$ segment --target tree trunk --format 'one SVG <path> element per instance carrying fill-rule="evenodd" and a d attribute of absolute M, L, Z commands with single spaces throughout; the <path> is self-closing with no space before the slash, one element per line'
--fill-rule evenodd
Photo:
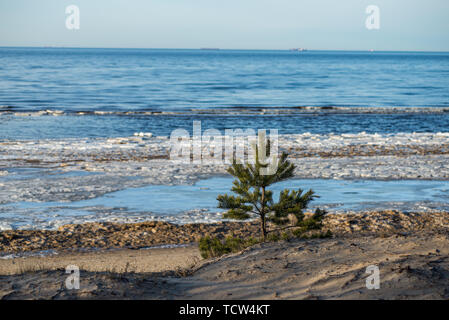
<path fill-rule="evenodd" d="M 262 187 L 261 204 L 262 202 L 261 209 L 261 228 L 263 240 L 264 242 L 266 239 L 267 232 L 266 230 L 265 211 L 265 187 Z"/>

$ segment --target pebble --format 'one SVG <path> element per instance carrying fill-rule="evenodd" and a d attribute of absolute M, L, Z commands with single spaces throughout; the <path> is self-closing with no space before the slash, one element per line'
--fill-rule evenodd
<path fill-rule="evenodd" d="M 7 230 L 0 233 L 0 255 L 29 251 L 58 250 L 122 248 L 141 248 L 164 244 L 184 244 L 196 242 L 206 235 L 222 238 L 232 235 L 243 238 L 259 236 L 259 223 L 256 221 L 240 222 L 225 221 L 216 223 L 204 224 L 199 223 L 180 225 L 157 221 L 153 221 L 137 223 L 114 223 L 110 222 L 98 223 L 71 224 L 62 226 L 55 230 Z M 402 212 L 391 210 L 386 211 L 342 214 L 327 214 L 323 220 L 323 231 L 330 230 L 335 237 L 370 234 L 385 235 L 401 235 L 418 231 L 441 232 L 445 234 L 449 233 L 449 212 L 435 212 L 431 213 L 415 212 Z M 434 251 L 439 253 L 440 249 Z"/>

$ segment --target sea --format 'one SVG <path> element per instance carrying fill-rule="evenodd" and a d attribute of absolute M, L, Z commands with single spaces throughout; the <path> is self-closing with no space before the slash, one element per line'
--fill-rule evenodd
<path fill-rule="evenodd" d="M 27 156 L 40 155 L 42 142 L 54 141 L 57 150 L 66 150 L 72 141 L 94 141 L 93 145 L 104 145 L 107 138 L 131 137 L 141 132 L 154 137 L 168 137 L 174 130 L 182 128 L 192 133 L 194 121 L 201 121 L 202 129 L 277 129 L 280 135 L 317 135 L 327 141 L 336 137 L 342 141 L 351 137 L 382 136 L 385 141 L 398 141 L 396 137 L 422 145 L 432 143 L 433 133 L 441 141 L 449 130 L 449 52 L 407 52 L 251 50 L 50 48 L 0 47 L 0 192 L 7 196 L 0 196 L 0 229 L 53 229 L 65 223 L 80 223 L 92 221 L 111 221 L 128 222 L 160 219 L 176 223 L 199 222 L 201 216 L 209 214 L 212 222 L 221 213 L 216 210 L 216 195 L 231 188 L 231 177 L 211 177 L 185 185 L 152 185 L 136 184 L 134 188 L 116 187 L 126 180 L 117 180 L 113 172 L 61 172 L 59 167 L 40 167 L 35 159 L 19 166 L 16 158 L 22 148 L 27 151 Z M 337 211 L 392 208 L 420 210 L 449 209 L 449 183 L 448 179 L 378 181 L 374 180 L 336 181 L 322 179 L 295 179 L 284 186 L 312 187 L 323 196 L 315 203 Z M 106 190 L 95 194 L 95 188 Z"/>
<path fill-rule="evenodd" d="M 221 130 L 228 128 L 277 128 L 280 134 L 305 133 L 348 133 L 443 132 L 449 129 L 449 53 L 431 52 L 292 51 L 284 50 L 199 50 L 59 48 L 24 48 L 2 47 L 0 54 L 0 139 L 36 139 L 128 136 L 137 131 L 151 132 L 156 135 L 169 135 L 176 127 L 191 130 L 193 120 L 201 120 L 203 129 L 214 128 Z M 47 109 L 57 116 L 46 116 Z M 35 116 L 22 117 L 28 113 Z"/>

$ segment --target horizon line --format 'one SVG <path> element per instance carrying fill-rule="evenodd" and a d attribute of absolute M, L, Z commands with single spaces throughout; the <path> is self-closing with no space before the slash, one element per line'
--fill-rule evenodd
<path fill-rule="evenodd" d="M 152 47 L 106 47 L 84 46 L 59 46 L 53 45 L 19 46 L 8 46 L 0 45 L 0 48 L 38 48 L 61 49 L 125 49 L 148 50 L 193 50 L 216 51 L 290 51 L 293 49 L 298 49 L 298 47 L 287 48 L 281 49 L 271 49 L 249 48 L 230 48 L 208 47 L 182 48 L 174 48 Z M 305 50 L 301 52 L 314 51 L 341 51 L 364 52 L 407 52 L 440 53 L 449 53 L 449 51 L 437 50 L 394 50 L 358 49 L 319 49 L 299 48 Z"/>

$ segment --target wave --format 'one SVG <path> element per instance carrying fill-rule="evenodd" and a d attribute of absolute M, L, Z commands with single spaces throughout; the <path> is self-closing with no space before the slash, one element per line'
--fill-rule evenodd
<path fill-rule="evenodd" d="M 81 116 L 85 115 L 106 116 L 114 115 L 133 116 L 151 115 L 155 116 L 160 115 L 191 115 L 195 114 L 208 115 L 254 115 L 252 114 L 267 115 L 314 114 L 440 114 L 449 113 L 449 107 L 355 107 L 333 106 L 308 106 L 286 107 L 257 107 L 237 106 L 226 108 L 215 108 L 193 109 L 174 111 L 146 110 L 115 111 L 99 110 L 83 110 L 79 111 L 65 110 L 53 110 L 49 109 L 41 110 L 18 110 L 14 107 L 10 106 L 0 106 L 0 115 L 7 114 L 17 116 L 49 116 L 72 115 Z"/>

